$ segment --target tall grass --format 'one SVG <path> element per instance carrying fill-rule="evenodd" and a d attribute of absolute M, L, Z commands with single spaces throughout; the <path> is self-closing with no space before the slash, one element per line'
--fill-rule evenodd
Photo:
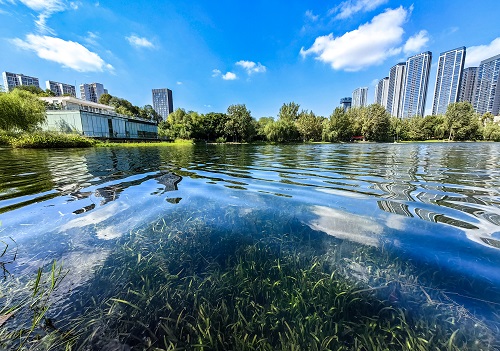
<path fill-rule="evenodd" d="M 87 138 L 77 134 L 69 134 L 50 132 L 35 132 L 31 133 L 24 133 L 10 140 L 11 147 L 19 148 L 65 148 L 88 147 L 94 146 L 97 142 L 93 139 Z"/>

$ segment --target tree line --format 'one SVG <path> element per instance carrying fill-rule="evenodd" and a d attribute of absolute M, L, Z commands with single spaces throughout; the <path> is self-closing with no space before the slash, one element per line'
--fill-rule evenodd
<path fill-rule="evenodd" d="M 284 142 L 347 142 L 355 140 L 361 140 L 381 142 L 401 141 L 448 140 L 458 141 L 469 140 L 487 140 L 500 141 L 500 125 L 494 122 L 493 116 L 490 112 L 483 115 L 476 114 L 471 104 L 467 102 L 461 102 L 450 104 L 445 115 L 430 115 L 423 117 L 418 116 L 402 119 L 390 116 L 383 106 L 375 103 L 366 107 L 351 108 L 346 111 L 340 107 L 336 108 L 329 117 L 318 116 L 311 111 L 300 109 L 300 105 L 294 102 L 282 104 L 276 119 L 272 117 L 253 118 L 244 104 L 233 105 L 229 106 L 226 113 L 211 112 L 206 114 L 178 109 L 169 115 L 167 120 L 159 123 L 159 136 L 170 139 L 185 139 L 204 140 L 208 142 L 246 142 L 255 141 Z"/>
<path fill-rule="evenodd" d="M 444 115 L 406 118 L 402 119 L 390 116 L 382 105 L 375 104 L 359 108 L 351 108 L 346 111 L 339 107 L 335 109 L 329 117 L 318 116 L 313 111 L 303 110 L 296 102 L 284 103 L 279 110 L 277 117 L 262 117 L 256 120 L 244 104 L 230 105 L 225 113 L 213 112 L 205 114 L 177 109 L 164 121 L 151 105 L 139 107 L 124 99 L 107 94 L 103 94 L 98 101 L 103 104 L 114 106 L 117 113 L 130 116 L 136 116 L 159 122 L 158 127 L 160 137 L 168 139 L 184 139 L 203 140 L 209 142 L 248 142 L 252 141 L 287 142 L 345 142 L 360 140 L 383 142 L 392 141 L 449 140 L 487 140 L 500 141 L 500 125 L 495 122 L 491 113 L 480 115 L 474 112 L 472 105 L 466 101 L 450 104 Z M 33 131 L 46 120 L 45 105 L 37 96 L 47 96 L 47 92 L 38 88 L 21 86 L 10 92 L 0 92 L 0 129 L 6 131 Z"/>

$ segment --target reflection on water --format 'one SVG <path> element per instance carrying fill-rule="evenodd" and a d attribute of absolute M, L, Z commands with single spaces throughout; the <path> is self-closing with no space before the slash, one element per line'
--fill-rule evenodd
<path fill-rule="evenodd" d="M 423 267 L 479 282 L 469 288 L 453 288 L 456 294 L 470 297 L 469 302 L 479 299 L 500 303 L 498 292 L 500 288 L 500 145 L 489 143 L 430 144 L 284 145 L 279 146 L 219 145 L 174 147 L 114 148 L 84 150 L 44 151 L 0 149 L 0 237 L 13 239 L 17 243 L 18 259 L 5 267 L 19 274 L 29 272 L 52 259 L 62 259 L 76 272 L 70 280 L 72 287 L 84 285 L 114 250 L 115 245 L 133 232 L 174 213 L 187 213 L 186 223 L 181 223 L 178 215 L 168 218 L 176 227 L 168 237 L 184 232 L 191 221 L 201 220 L 204 226 L 228 233 L 246 230 L 263 235 L 272 235 L 256 223 L 247 221 L 243 229 L 228 212 L 245 219 L 255 213 L 268 213 L 287 228 L 287 223 L 298 221 L 310 230 L 339 240 L 386 249 Z M 485 289 L 497 293 L 483 296 Z"/>

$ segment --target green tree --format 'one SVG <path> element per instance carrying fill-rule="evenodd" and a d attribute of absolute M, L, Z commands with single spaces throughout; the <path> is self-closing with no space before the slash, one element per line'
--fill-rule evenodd
<path fill-rule="evenodd" d="M 352 122 L 347 114 L 342 107 L 337 107 L 332 113 L 329 118 L 329 119 L 324 122 L 323 133 L 322 137 L 324 141 L 336 142 L 339 141 L 348 141 L 352 138 L 353 134 L 353 126 Z"/>
<path fill-rule="evenodd" d="M 479 117 L 475 115 L 473 107 L 469 102 L 457 102 L 449 105 L 446 112 L 445 117 L 449 140 L 471 140 L 475 139 L 479 136 L 480 128 L 480 121 Z"/>
<path fill-rule="evenodd" d="M 0 93 L 0 129 L 8 131 L 22 130 L 23 131 L 33 131 L 37 129 L 39 125 L 43 123 L 46 119 L 46 112 L 45 103 L 42 101 L 35 95 L 23 89 L 15 89 L 9 93 Z"/>
<path fill-rule="evenodd" d="M 112 99 L 112 95 L 111 95 L 107 93 L 103 93 L 99 98 L 98 103 L 106 105 L 110 105 L 110 100 Z"/>
<path fill-rule="evenodd" d="M 256 122 L 255 127 L 256 133 L 256 137 L 260 140 L 266 140 L 267 138 L 265 131 L 266 126 L 270 124 L 275 122 L 274 118 L 272 117 L 262 117 L 257 121 Z"/>
<path fill-rule="evenodd" d="M 296 121 L 299 117 L 299 111 L 300 105 L 299 105 L 294 102 L 287 103 L 289 104 L 284 103 L 280 109 L 278 114 L 278 118 L 281 120 L 292 121 Z"/>
<path fill-rule="evenodd" d="M 253 128 L 251 113 L 244 104 L 238 104 L 234 105 L 230 105 L 227 110 L 227 114 L 228 118 L 225 125 L 225 131 L 226 135 L 232 137 L 234 142 L 243 141 L 249 141 L 253 135 Z"/>
<path fill-rule="evenodd" d="M 301 111 L 298 118 L 295 123 L 300 136 L 304 142 L 309 141 L 321 141 L 322 133 L 322 126 L 323 118 L 317 116 L 311 111 Z"/>
<path fill-rule="evenodd" d="M 498 123 L 494 123 L 492 120 L 487 122 L 486 123 L 483 130 L 483 138 L 486 140 L 496 141 L 500 141 L 500 126 Z"/>
<path fill-rule="evenodd" d="M 366 109 L 366 117 L 363 118 L 363 122 L 362 131 L 363 135 L 366 140 L 381 141 L 385 141 L 389 140 L 390 132 L 390 116 L 387 112 L 384 107 L 378 104 L 370 104 Z"/>

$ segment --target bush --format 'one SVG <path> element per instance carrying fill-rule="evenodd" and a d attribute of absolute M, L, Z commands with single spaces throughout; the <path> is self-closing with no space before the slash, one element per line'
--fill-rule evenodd
<path fill-rule="evenodd" d="M 226 138 L 224 137 L 219 137 L 216 139 L 216 143 L 221 144 L 226 143 Z"/>
<path fill-rule="evenodd" d="M 22 134 L 18 137 L 11 140 L 11 146 L 18 148 L 62 148 L 85 147 L 90 147 L 96 145 L 97 141 L 75 134 L 66 134 L 50 132 L 36 132 L 34 133 L 26 133 Z"/>

